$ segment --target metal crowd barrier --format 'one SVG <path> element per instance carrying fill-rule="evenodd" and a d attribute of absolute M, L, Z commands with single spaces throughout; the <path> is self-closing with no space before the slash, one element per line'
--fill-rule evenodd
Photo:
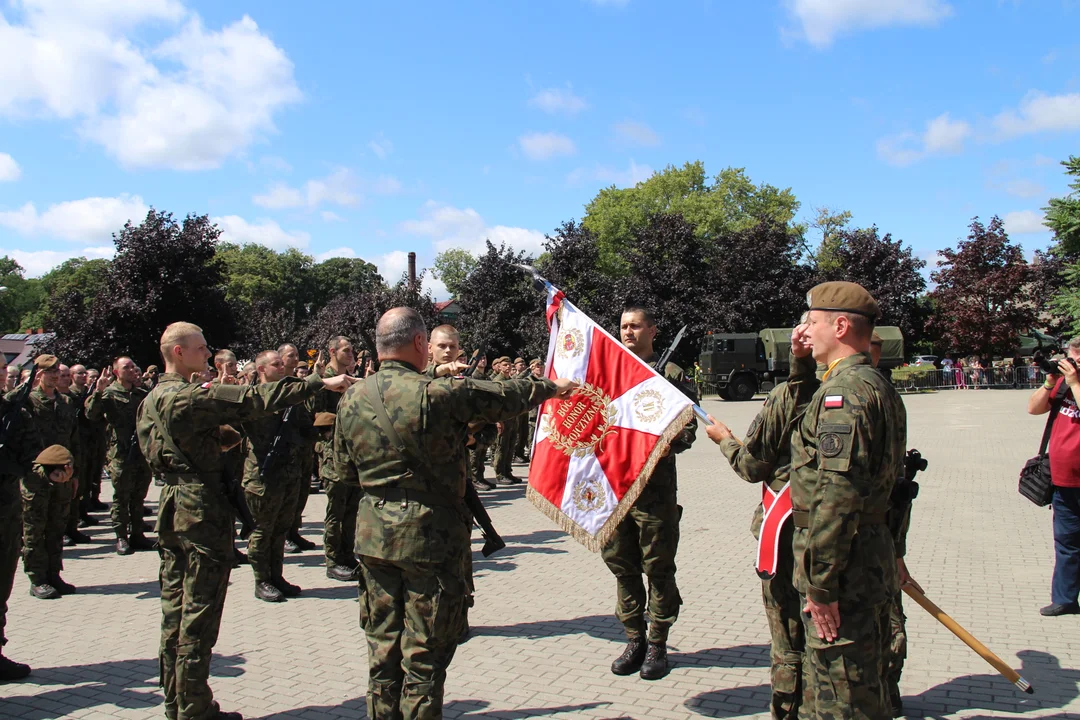
<path fill-rule="evenodd" d="M 1036 367 L 1024 366 L 1017 368 L 1007 366 L 977 369 L 968 368 L 940 369 L 924 371 L 907 372 L 894 370 L 892 377 L 894 386 L 901 392 L 915 392 L 927 390 L 1025 389 L 1033 389 L 1045 382 L 1046 376 L 1042 370 Z"/>

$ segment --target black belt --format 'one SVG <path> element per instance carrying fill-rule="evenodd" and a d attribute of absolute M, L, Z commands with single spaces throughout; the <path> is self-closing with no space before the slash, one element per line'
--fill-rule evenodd
<path fill-rule="evenodd" d="M 859 516 L 859 526 L 880 525 L 887 523 L 887 518 L 885 513 L 861 513 Z M 801 510 L 792 510 L 792 518 L 796 528 L 809 529 L 809 512 Z"/>
<path fill-rule="evenodd" d="M 377 498 L 382 502 L 401 502 L 403 506 L 409 502 L 414 502 L 431 507 L 452 507 L 456 508 L 463 505 L 463 499 L 459 499 L 455 503 L 449 496 L 417 490 L 398 488 L 363 488 L 364 493 Z"/>

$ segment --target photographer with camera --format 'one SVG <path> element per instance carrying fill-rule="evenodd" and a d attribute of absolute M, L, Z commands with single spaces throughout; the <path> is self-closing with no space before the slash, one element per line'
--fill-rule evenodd
<path fill-rule="evenodd" d="M 1080 336 L 1070 341 L 1066 347 L 1067 356 L 1055 363 L 1043 360 L 1039 363 L 1047 374 L 1046 382 L 1033 393 L 1029 400 L 1028 412 L 1034 416 L 1056 411 L 1049 441 L 1049 460 L 1052 485 L 1053 528 L 1056 558 L 1052 582 L 1052 603 L 1039 611 L 1046 617 L 1080 613 L 1078 598 L 1080 594 L 1080 416 L 1076 399 L 1080 392 L 1080 374 L 1077 369 L 1080 358 Z"/>

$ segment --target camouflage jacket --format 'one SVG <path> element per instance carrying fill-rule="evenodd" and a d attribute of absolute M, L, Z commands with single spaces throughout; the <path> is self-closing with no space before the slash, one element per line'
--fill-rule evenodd
<path fill-rule="evenodd" d="M 394 430 L 406 447 L 400 452 L 382 426 L 365 390 L 366 380 L 356 384 L 345 393 L 338 407 L 334 435 L 335 466 L 341 481 L 362 486 L 365 491 L 359 506 L 355 549 L 358 554 L 397 561 L 440 562 L 467 553 L 472 522 L 463 503 L 466 478 L 466 440 L 470 421 L 498 422 L 509 419 L 554 395 L 555 385 L 547 380 L 514 380 L 491 382 L 458 377 L 432 379 L 402 361 L 386 360 L 373 377 Z"/>
<path fill-rule="evenodd" d="M 38 435 L 33 425 L 33 419 L 29 411 L 24 407 L 18 411 L 22 416 L 12 424 L 12 436 L 3 438 L 3 445 L 0 449 L 0 479 L 17 479 L 29 473 L 34 460 L 40 451 Z M 15 412 L 12 402 L 14 390 L 5 396 L 0 396 L 0 416 L 5 416 L 10 412 Z"/>
<path fill-rule="evenodd" d="M 78 418 L 78 430 L 80 434 L 80 443 L 85 449 L 96 448 L 104 448 L 106 439 L 106 431 L 105 424 L 88 416 L 85 407 L 86 401 L 93 392 L 93 386 L 87 386 L 80 391 L 73 384 L 69 392 L 76 409 Z"/>
<path fill-rule="evenodd" d="M 720 449 L 738 475 L 748 483 L 766 482 L 773 491 L 779 492 L 789 480 L 791 459 L 790 450 L 790 436 L 798 417 L 820 384 L 815 375 L 816 365 L 811 357 L 800 358 L 790 357 L 791 374 L 788 379 L 771 390 L 762 408 L 749 425 L 743 444 L 732 437 L 721 442 Z M 751 532 L 757 538 L 763 518 L 762 504 L 758 502 L 751 524 Z"/>
<path fill-rule="evenodd" d="M 76 409 L 69 395 L 56 391 L 52 399 L 48 398 L 40 387 L 31 391 L 27 407 L 32 418 L 31 426 L 36 431 L 34 436 L 37 441 L 35 455 L 43 449 L 54 444 L 62 445 L 69 450 L 74 457 L 78 458 L 80 449 Z"/>
<path fill-rule="evenodd" d="M 101 423 L 102 419 L 108 423 L 109 442 L 108 457 L 109 461 L 144 463 L 143 454 L 139 451 L 137 440 L 132 448 L 132 441 L 135 436 L 138 410 L 148 393 L 144 388 L 134 387 L 130 390 L 126 389 L 120 381 L 115 380 L 102 391 L 91 393 L 85 403 L 85 414 L 90 421 Z"/>
<path fill-rule="evenodd" d="M 245 488 L 257 494 L 262 494 L 256 487 L 266 482 L 272 482 L 285 479 L 292 472 L 300 470 L 299 456 L 302 451 L 311 452 L 316 435 L 310 410 L 303 404 L 296 404 L 289 409 L 288 421 L 282 426 L 285 410 L 244 423 L 241 430 L 246 439 L 246 455 L 243 467 L 243 480 Z M 265 460 L 279 431 L 280 435 L 278 454 L 268 476 L 264 477 L 261 470 L 265 470 Z"/>
<path fill-rule="evenodd" d="M 906 411 L 892 384 L 871 366 L 868 354 L 855 354 L 836 363 L 810 401 L 791 437 L 791 495 L 794 511 L 807 513 L 807 528 L 796 527 L 793 544 L 795 561 L 794 582 L 799 592 L 816 601 L 864 607 L 886 601 L 897 589 L 894 542 L 885 519 L 894 482 L 902 476 L 906 439 Z"/>
<path fill-rule="evenodd" d="M 308 452 L 317 452 L 319 460 L 318 465 L 319 476 L 329 481 L 338 481 L 335 465 L 333 459 L 332 447 L 325 443 L 320 443 L 319 452 L 313 448 L 318 436 L 313 425 L 315 414 L 325 412 L 336 413 L 342 394 L 323 389 L 315 394 L 305 405 L 304 411 L 308 418 L 303 424 L 310 433 L 310 439 L 308 443 Z M 323 371 L 322 377 L 327 378 L 333 377 L 339 374 L 327 366 Z M 294 453 L 299 453 L 301 448 L 294 448 Z M 317 377 L 317 372 L 312 374 Z"/>

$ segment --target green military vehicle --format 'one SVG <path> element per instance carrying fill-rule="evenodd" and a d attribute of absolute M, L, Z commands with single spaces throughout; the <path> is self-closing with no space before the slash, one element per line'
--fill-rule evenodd
<path fill-rule="evenodd" d="M 725 399 L 739 401 L 750 400 L 758 392 L 766 392 L 786 380 L 790 371 L 789 356 L 791 328 L 768 328 L 756 333 L 709 333 L 701 341 L 699 360 L 705 391 L 712 390 Z M 904 364 L 903 336 L 899 328 L 894 326 L 883 326 L 875 328 L 884 341 L 879 368 L 889 370 Z"/>

